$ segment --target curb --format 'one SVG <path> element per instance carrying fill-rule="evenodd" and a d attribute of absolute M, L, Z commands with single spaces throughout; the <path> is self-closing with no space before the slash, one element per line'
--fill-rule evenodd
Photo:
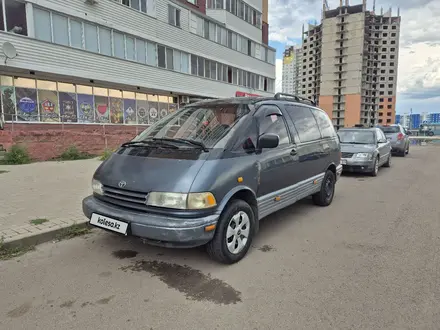
<path fill-rule="evenodd" d="M 10 240 L 3 243 L 2 248 L 7 249 L 21 247 L 27 247 L 34 246 L 51 241 L 57 238 L 59 234 L 75 226 L 80 229 L 87 228 L 92 229 L 93 227 L 89 225 L 88 221 L 72 224 L 71 226 L 53 228 L 53 230 L 51 230 L 39 233 L 32 234 L 28 236 Z"/>

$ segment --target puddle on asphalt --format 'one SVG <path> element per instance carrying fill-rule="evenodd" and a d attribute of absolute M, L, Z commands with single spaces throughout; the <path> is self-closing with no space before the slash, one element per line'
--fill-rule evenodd
<path fill-rule="evenodd" d="M 119 259 L 125 259 L 132 258 L 136 257 L 138 253 L 137 251 L 129 250 L 119 250 L 117 251 L 112 252 L 112 253 L 113 256 Z"/>
<path fill-rule="evenodd" d="M 241 293 L 233 288 L 228 284 L 218 279 L 214 279 L 191 267 L 168 263 L 160 261 L 137 261 L 132 265 L 119 268 L 124 271 L 138 272 L 143 271 L 147 272 L 157 277 L 171 288 L 175 289 L 184 294 L 187 299 L 201 301 L 209 301 L 218 304 L 235 304 L 241 301 Z"/>

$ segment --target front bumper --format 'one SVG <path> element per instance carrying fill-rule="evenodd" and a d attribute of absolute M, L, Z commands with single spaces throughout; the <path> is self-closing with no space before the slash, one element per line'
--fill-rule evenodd
<path fill-rule="evenodd" d="M 348 158 L 344 159 L 340 161 L 343 162 L 343 171 L 346 172 L 353 172 L 368 173 L 373 171 L 374 169 L 374 160 L 360 160 Z"/>
<path fill-rule="evenodd" d="M 88 196 L 82 201 L 83 212 L 89 220 L 94 213 L 129 223 L 128 230 L 128 235 L 139 237 L 149 244 L 167 247 L 188 248 L 204 245 L 212 239 L 215 231 L 205 231 L 205 227 L 217 223 L 219 215 L 215 214 L 199 218 L 178 218 L 134 211 L 121 208 L 101 201 L 92 196 Z"/>

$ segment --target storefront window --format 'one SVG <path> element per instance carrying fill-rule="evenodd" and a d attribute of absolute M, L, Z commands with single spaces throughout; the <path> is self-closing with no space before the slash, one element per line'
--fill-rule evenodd
<path fill-rule="evenodd" d="M 15 78 L 14 81 L 14 85 L 17 87 L 34 88 L 36 87 L 36 84 L 35 79 L 19 78 Z"/>
<path fill-rule="evenodd" d="M 24 2 L 15 0 L 4 0 L 5 2 L 6 19 L 7 23 L 6 30 L 9 32 L 18 34 L 23 35 L 27 35 L 26 15 L 25 4 Z"/>
<path fill-rule="evenodd" d="M 0 76 L 0 84 L 3 86 L 13 86 L 13 78 L 9 76 Z"/>

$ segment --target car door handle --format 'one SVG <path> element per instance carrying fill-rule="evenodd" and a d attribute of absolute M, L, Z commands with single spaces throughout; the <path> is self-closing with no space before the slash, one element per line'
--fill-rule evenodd
<path fill-rule="evenodd" d="M 294 149 L 292 149 L 290 153 L 290 155 L 295 156 L 293 155 L 297 155 L 297 151 Z"/>

